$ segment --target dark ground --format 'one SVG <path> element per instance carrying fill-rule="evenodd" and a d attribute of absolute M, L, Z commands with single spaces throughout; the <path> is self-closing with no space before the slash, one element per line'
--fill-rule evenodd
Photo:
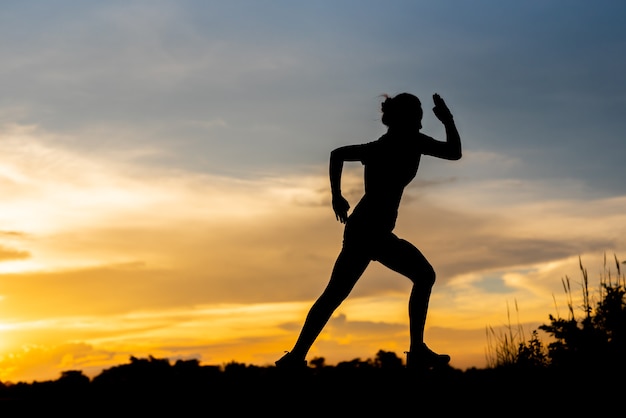
<path fill-rule="evenodd" d="M 303 373 L 285 373 L 273 367 L 261 367 L 231 364 L 226 367 L 201 366 L 194 362 L 177 362 L 174 366 L 165 361 L 151 359 L 112 368 L 91 380 L 78 371 L 65 372 L 59 380 L 0 387 L 0 417 L 27 416 L 112 416 L 121 417 L 172 416 L 181 417 L 226 416 L 233 417 L 257 415 L 300 417 L 369 416 L 454 416 L 458 414 L 475 414 L 481 416 L 579 416 L 623 409 L 624 381 L 605 373 L 556 372 L 548 370 L 474 369 L 463 371 L 451 368 L 415 374 L 401 368 L 386 369 L 382 368 L 332 367 L 309 368 Z"/>

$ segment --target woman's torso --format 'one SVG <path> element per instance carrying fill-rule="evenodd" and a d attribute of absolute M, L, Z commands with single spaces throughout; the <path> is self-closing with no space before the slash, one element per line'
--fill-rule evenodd
<path fill-rule="evenodd" d="M 419 135 L 404 136 L 394 135 L 388 133 L 376 141 L 363 145 L 364 151 L 363 156 L 365 193 L 349 217 L 348 222 L 352 225 L 382 232 L 392 231 L 395 226 L 398 210 L 404 189 L 416 175 L 419 165 L 421 156 L 420 141 Z"/>

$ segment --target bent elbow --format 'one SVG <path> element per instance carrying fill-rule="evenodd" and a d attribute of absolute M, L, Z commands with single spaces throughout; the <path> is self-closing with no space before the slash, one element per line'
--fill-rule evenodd
<path fill-rule="evenodd" d="M 458 160 L 462 158 L 462 153 L 461 149 L 455 149 L 453 150 L 449 150 L 444 157 L 445 158 L 449 160 L 454 160 L 454 161 Z"/>
<path fill-rule="evenodd" d="M 346 147 L 340 147 L 335 149 L 330 152 L 330 160 L 331 162 L 336 161 L 342 161 L 346 159 Z"/>
<path fill-rule="evenodd" d="M 331 151 L 329 160 L 329 164 L 331 168 L 337 165 L 337 156 L 335 152 L 336 151 Z"/>

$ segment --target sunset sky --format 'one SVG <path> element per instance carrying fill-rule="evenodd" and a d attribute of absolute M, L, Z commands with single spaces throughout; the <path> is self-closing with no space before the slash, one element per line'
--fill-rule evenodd
<path fill-rule="evenodd" d="M 0 14 L 0 382 L 57 379 L 64 370 L 83 370 L 88 376 L 136 357 L 198 358 L 202 364 L 246 363 L 269 366 L 292 347 L 309 307 L 326 285 L 344 231 L 330 207 L 328 156 L 338 146 L 373 141 L 384 133 L 380 112 L 381 95 L 412 92 L 422 99 L 425 112 L 423 133 L 444 140 L 444 129 L 432 112 L 432 94 L 438 92 L 452 109 L 463 142 L 464 156 L 459 162 L 423 158 L 417 177 L 406 190 L 395 232 L 421 249 L 438 272 L 426 328 L 426 341 L 434 350 L 451 354 L 454 368 L 485 367 L 488 328 L 520 323 L 527 335 L 552 314 L 567 315 L 562 279 L 569 276 L 577 298 L 580 280 L 579 256 L 596 290 L 605 255 L 613 276 L 626 253 L 626 3 L 615 1 L 251 1 L 40 1 L 2 1 Z M 373 358 L 380 349 L 401 354 L 408 349 L 408 280 L 373 263 L 310 351 L 309 358 L 324 357 L 327 362 Z M 362 165 L 347 163 L 342 189 L 353 207 L 362 193 Z"/>

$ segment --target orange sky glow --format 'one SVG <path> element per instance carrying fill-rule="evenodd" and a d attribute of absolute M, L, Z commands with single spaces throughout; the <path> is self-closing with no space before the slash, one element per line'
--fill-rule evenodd
<path fill-rule="evenodd" d="M 198 359 L 207 364 L 223 364 L 230 361 L 268 365 L 292 345 L 308 307 L 324 286 L 339 247 L 342 229 L 329 208 L 326 167 L 313 168 L 310 174 L 292 178 L 261 178 L 247 181 L 178 172 L 156 172 L 108 159 L 47 147 L 37 128 L 12 126 L 4 128 L 0 140 L 4 157 L 0 164 L 3 190 L 11 190 L 0 209 L 2 273 L 0 289 L 0 381 L 53 379 L 66 369 L 80 369 L 93 374 L 106 367 L 126 362 L 130 355 Z M 486 326 L 498 329 L 507 323 L 507 312 L 529 332 L 554 312 L 554 298 L 562 298 L 561 277 L 579 278 L 577 257 L 510 265 L 505 247 L 524 239 L 539 252 L 555 241 L 599 240 L 599 248 L 581 257 L 596 266 L 603 254 L 602 239 L 616 233 L 614 225 L 625 225 L 624 198 L 606 199 L 584 204 L 554 200 L 540 204 L 516 204 L 506 208 L 484 205 L 491 188 L 503 188 L 503 184 L 463 185 L 474 193 L 473 204 L 458 197 L 455 183 L 417 186 L 409 188 L 396 231 L 414 242 L 430 257 L 439 274 L 431 302 L 426 337 L 432 347 L 451 354 L 453 367 L 485 367 L 487 347 Z M 351 296 L 337 312 L 309 355 L 325 357 L 329 363 L 356 358 L 371 358 L 381 349 L 403 355 L 408 343 L 407 303 L 409 282 L 373 263 Z M 360 166 L 349 166 L 343 184 L 352 203 L 360 194 Z M 469 154 L 463 164 L 469 169 L 485 157 Z M 437 195 L 437 205 L 432 203 L 433 189 Z"/>

